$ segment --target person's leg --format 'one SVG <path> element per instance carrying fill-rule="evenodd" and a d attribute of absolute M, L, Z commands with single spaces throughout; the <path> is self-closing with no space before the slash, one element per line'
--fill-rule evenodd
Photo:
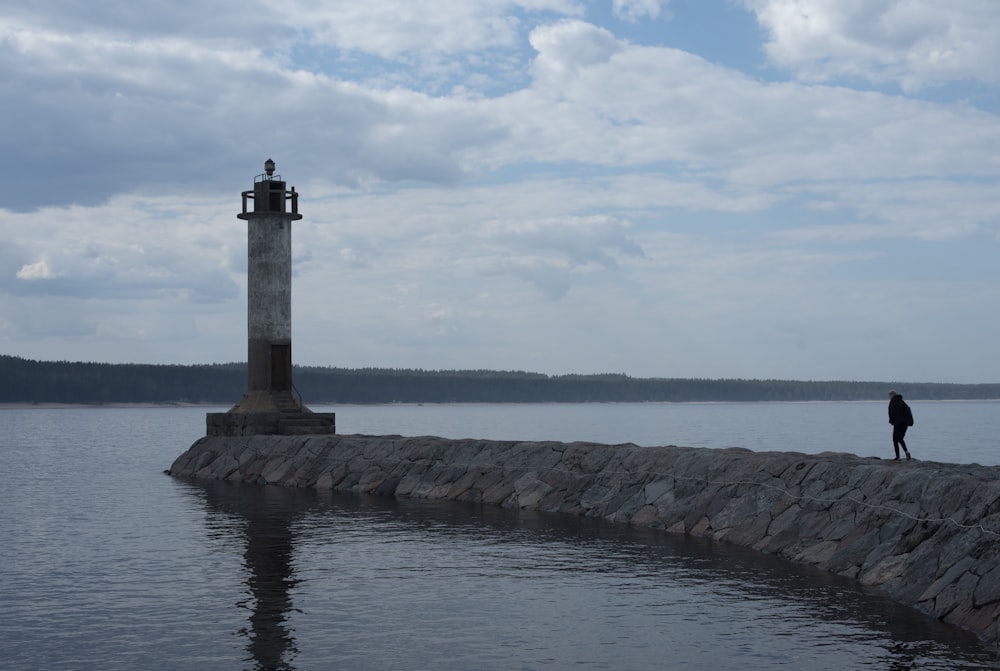
<path fill-rule="evenodd" d="M 911 458 L 904 439 L 906 431 L 908 427 L 902 426 L 900 428 L 898 441 L 903 450 L 906 455 L 907 460 Z"/>

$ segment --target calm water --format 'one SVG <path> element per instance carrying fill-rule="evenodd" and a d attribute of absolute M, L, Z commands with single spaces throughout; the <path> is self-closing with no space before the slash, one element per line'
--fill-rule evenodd
<path fill-rule="evenodd" d="M 185 482 L 161 473 L 203 430 L 205 407 L 169 409 L 0 409 L 0 531 L 7 540 L 0 548 L 0 668 L 5 669 L 785 669 L 997 669 L 999 656 L 969 635 L 930 620 L 847 581 L 740 549 L 584 520 L 463 505 Z M 884 404 L 770 404 L 624 405 L 316 407 L 337 412 L 341 432 L 664 443 L 890 455 Z M 998 464 L 992 450 L 1000 405 L 987 403 L 916 404 L 911 450 L 918 458 Z"/>

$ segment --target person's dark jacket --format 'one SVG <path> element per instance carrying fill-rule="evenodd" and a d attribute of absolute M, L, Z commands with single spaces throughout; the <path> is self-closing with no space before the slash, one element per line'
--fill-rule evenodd
<path fill-rule="evenodd" d="M 913 426 L 912 414 L 910 408 L 904 401 L 901 395 L 897 394 L 891 398 L 888 407 L 888 414 L 889 422 L 894 426 Z"/>

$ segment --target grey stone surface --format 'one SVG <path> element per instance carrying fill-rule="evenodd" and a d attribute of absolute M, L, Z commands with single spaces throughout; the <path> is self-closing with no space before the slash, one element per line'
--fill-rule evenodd
<path fill-rule="evenodd" d="M 371 493 L 389 496 L 450 499 L 588 516 L 735 543 L 860 580 L 927 614 L 973 631 L 994 643 L 1000 638 L 1000 468 L 913 461 L 894 462 L 845 454 L 756 453 L 740 449 L 719 450 L 579 443 L 454 440 L 431 437 L 336 435 L 292 436 L 250 435 L 204 437 L 176 459 L 168 472 L 177 476 Z"/>

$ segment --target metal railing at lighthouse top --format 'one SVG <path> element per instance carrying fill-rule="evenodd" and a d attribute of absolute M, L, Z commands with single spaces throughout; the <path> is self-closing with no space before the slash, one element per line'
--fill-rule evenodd
<path fill-rule="evenodd" d="M 258 175 L 254 179 L 254 189 L 241 192 L 242 198 L 242 213 L 237 215 L 240 219 L 248 219 L 250 214 L 290 214 L 292 219 L 298 219 L 302 217 L 298 212 L 298 194 L 293 186 L 290 190 L 285 190 L 285 183 L 280 175 L 274 175 L 274 163 L 269 159 L 265 164 L 266 172 Z M 254 200 L 253 211 L 248 213 L 248 200 Z M 286 201 L 291 201 L 291 208 L 289 213 Z"/>
<path fill-rule="evenodd" d="M 242 213 L 238 218 L 246 218 L 246 215 L 254 213 L 284 213 L 289 212 L 284 205 L 286 201 L 291 201 L 291 214 L 298 215 L 298 194 L 293 186 L 290 190 L 285 190 L 280 179 L 255 180 L 255 190 L 242 191 Z M 282 185 L 277 189 L 264 189 L 256 188 L 256 183 L 270 182 L 272 186 Z M 248 200 L 255 200 L 253 212 L 248 212 Z M 264 203 L 259 202 L 256 197 L 264 197 Z"/>

